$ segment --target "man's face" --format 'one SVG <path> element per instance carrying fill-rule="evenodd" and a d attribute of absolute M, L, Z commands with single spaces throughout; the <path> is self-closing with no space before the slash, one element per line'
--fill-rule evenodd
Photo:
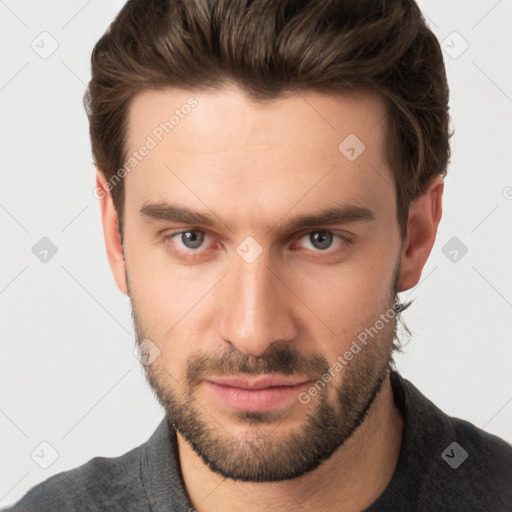
<path fill-rule="evenodd" d="M 317 467 L 350 437 L 367 413 L 386 376 L 397 322 L 393 315 L 401 247 L 392 174 L 384 158 L 385 106 L 376 96 L 331 96 L 309 92 L 260 105 L 251 103 L 237 89 L 196 93 L 170 89 L 137 95 L 129 110 L 128 153 L 146 144 L 152 147 L 125 179 L 124 249 L 128 286 L 138 340 L 158 356 L 146 369 L 147 376 L 170 422 L 210 468 L 225 477 L 249 481 L 274 481 L 297 477 Z M 175 220 L 167 206 L 171 205 L 213 217 L 214 224 Z M 263 375 L 286 378 L 289 386 L 254 390 L 239 390 Z M 291 224 L 294 219 L 341 208 L 345 214 L 334 222 Z M 183 108 L 169 133 L 157 128 L 193 96 L 197 101 L 195 108 Z M 234 386 L 210 382 L 226 376 L 241 376 L 246 382 Z"/>

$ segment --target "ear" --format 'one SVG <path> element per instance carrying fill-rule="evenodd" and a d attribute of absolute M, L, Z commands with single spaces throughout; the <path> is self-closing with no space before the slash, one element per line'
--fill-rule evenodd
<path fill-rule="evenodd" d="M 407 230 L 402 246 L 400 273 L 398 284 L 398 291 L 405 291 L 413 287 L 419 282 L 421 274 L 435 241 L 437 230 L 442 214 L 442 196 L 444 188 L 444 181 L 441 176 L 437 176 L 432 181 L 427 191 L 411 203 L 409 212 Z"/>
<path fill-rule="evenodd" d="M 102 172 L 98 170 L 96 176 L 96 186 L 95 195 L 100 201 L 101 212 L 104 236 L 108 260 L 117 285 L 121 292 L 128 295 L 126 279 L 126 271 L 124 258 L 122 250 L 121 238 L 118 225 L 118 217 L 113 202 L 110 190 L 110 185 L 105 178 Z"/>

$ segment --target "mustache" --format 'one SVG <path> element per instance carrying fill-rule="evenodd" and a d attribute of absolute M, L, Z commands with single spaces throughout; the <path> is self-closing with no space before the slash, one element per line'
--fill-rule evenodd
<path fill-rule="evenodd" d="M 185 378 L 190 389 L 194 388 L 205 378 L 213 375 L 218 376 L 241 375 L 253 375 L 278 373 L 283 375 L 302 374 L 315 378 L 322 375 L 328 371 L 329 365 L 327 361 L 323 356 L 316 354 L 302 354 L 292 347 L 288 346 L 281 346 L 265 351 L 261 356 L 248 356 L 233 347 L 221 353 L 214 355 L 203 353 L 193 356 L 188 360 Z"/>

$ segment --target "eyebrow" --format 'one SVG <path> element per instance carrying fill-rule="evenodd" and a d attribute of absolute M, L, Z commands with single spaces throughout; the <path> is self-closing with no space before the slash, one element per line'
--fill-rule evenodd
<path fill-rule="evenodd" d="M 307 227 L 323 226 L 375 220 L 376 216 L 374 212 L 367 207 L 355 204 L 343 204 L 299 215 L 289 220 L 279 230 L 284 232 L 298 230 Z M 146 203 L 140 209 L 140 215 L 148 220 L 169 221 L 192 225 L 200 225 L 214 228 L 219 227 L 231 233 L 235 233 L 235 227 L 232 223 L 220 219 L 217 215 L 195 211 L 179 205 L 161 202 L 157 203 Z M 282 222 L 278 221 L 269 231 Z"/>

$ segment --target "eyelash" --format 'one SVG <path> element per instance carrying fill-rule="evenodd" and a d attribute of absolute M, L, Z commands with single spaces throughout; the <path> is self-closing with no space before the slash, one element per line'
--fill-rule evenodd
<path fill-rule="evenodd" d="M 205 252 L 204 251 L 188 249 L 189 250 L 177 249 L 172 242 L 173 238 L 186 233 L 194 232 L 203 233 L 208 237 L 208 233 L 198 229 L 189 229 L 187 230 L 177 231 L 165 235 L 162 240 L 165 244 L 169 246 L 172 253 L 180 257 L 185 257 L 191 259 L 195 257 L 195 253 Z M 321 250 L 316 250 L 306 249 L 309 251 L 322 254 L 331 255 L 335 254 L 343 250 L 348 245 L 352 245 L 352 240 L 347 237 L 331 231 L 319 229 L 314 229 L 300 234 L 299 240 L 300 240 L 308 235 L 315 233 L 327 233 L 339 238 L 341 240 L 340 245 L 337 249 L 332 250 L 328 249 L 323 251 Z"/>

